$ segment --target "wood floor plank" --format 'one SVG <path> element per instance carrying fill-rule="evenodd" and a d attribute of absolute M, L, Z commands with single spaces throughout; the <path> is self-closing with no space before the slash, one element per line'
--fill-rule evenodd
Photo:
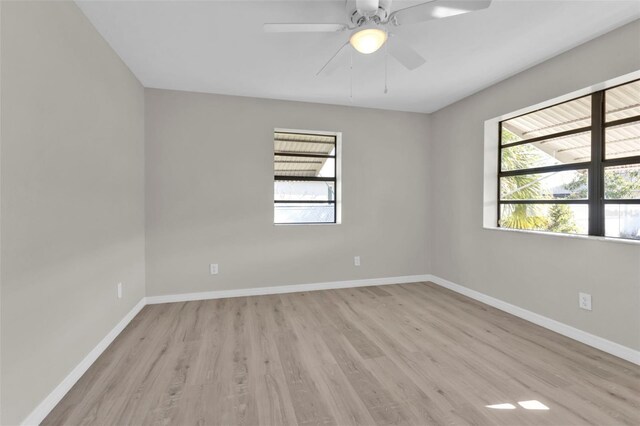
<path fill-rule="evenodd" d="M 277 329 L 270 313 L 271 304 L 269 298 L 252 298 L 253 307 L 250 311 L 250 318 L 252 334 L 252 340 L 255 346 L 253 361 L 250 368 L 257 378 L 255 395 L 261 396 L 257 399 L 258 414 L 258 424 L 269 425 L 293 425 L 297 423 L 291 399 L 279 358 L 276 339 L 273 339 Z"/>
<path fill-rule="evenodd" d="M 288 295 L 282 295 L 283 304 L 291 310 L 287 316 L 290 327 L 299 338 L 301 354 L 306 361 L 305 363 L 313 379 L 317 383 L 320 392 L 327 402 L 338 424 L 373 425 L 374 421 L 364 404 L 348 381 L 322 337 L 322 330 L 328 326 L 323 324 L 322 318 L 317 317 L 310 309 L 295 309 L 302 304 L 296 299 L 306 297 L 306 292 Z"/>
<path fill-rule="evenodd" d="M 369 357 L 363 357 L 351 340 L 344 335 L 344 330 L 353 330 L 356 324 L 352 324 L 335 309 L 335 304 L 329 299 L 315 297 L 316 307 L 311 306 L 317 316 L 324 316 L 328 324 L 330 318 L 340 318 L 334 325 L 335 329 L 327 328 L 322 329 L 323 339 L 329 348 L 339 366 L 377 424 L 389 424 L 396 425 L 410 424 L 409 419 L 402 407 L 401 403 L 389 391 L 384 388 L 365 366 L 363 360 Z M 362 331 L 358 330 L 359 334 L 369 342 Z"/>
<path fill-rule="evenodd" d="M 316 316 L 324 318 L 324 322 L 333 323 L 337 331 L 343 335 L 347 339 L 362 358 L 367 359 L 383 356 L 381 349 L 364 334 L 357 323 L 349 321 L 335 305 L 329 297 L 325 298 L 313 298 L 314 302 L 323 304 L 321 308 L 323 314 L 318 313 Z M 332 295 L 331 291 L 327 291 L 327 296 Z M 328 315 L 325 313 L 331 313 Z"/>
<path fill-rule="evenodd" d="M 277 340 L 279 357 L 287 382 L 298 424 L 303 425 L 333 425 L 337 424 L 334 417 L 329 411 L 326 403 L 320 396 L 317 385 L 311 378 L 309 373 L 305 367 L 301 357 L 295 346 L 297 337 L 293 332 L 289 331 L 279 333 Z"/>
<path fill-rule="evenodd" d="M 146 306 L 43 421 L 47 425 L 386 425 L 403 424 L 426 425 L 640 425 L 640 367 L 428 282 L 398 285 L 163 304 Z M 517 402 L 536 400 L 547 406 L 549 410 L 525 410 Z M 487 407 L 496 404 L 511 404 L 516 408 L 504 411 Z"/>

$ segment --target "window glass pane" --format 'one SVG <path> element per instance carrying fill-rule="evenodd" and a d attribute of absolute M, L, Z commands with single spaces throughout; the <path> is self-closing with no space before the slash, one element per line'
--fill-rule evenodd
<path fill-rule="evenodd" d="M 590 131 L 558 138 L 550 139 L 523 145 L 519 145 L 512 147 L 506 147 L 502 149 L 501 166 L 503 171 L 549 166 L 561 164 L 566 164 L 591 161 L 591 138 Z"/>
<path fill-rule="evenodd" d="M 640 239 L 640 205 L 635 204 L 607 204 L 605 207 L 605 235 L 609 237 L 616 237 L 634 239 Z"/>
<path fill-rule="evenodd" d="M 561 199 L 588 199 L 588 170 L 572 170 L 570 171 L 554 172 L 514 176 L 504 177 L 500 178 L 500 194 L 501 200 L 528 200 Z"/>
<path fill-rule="evenodd" d="M 318 173 L 318 177 L 335 177 L 335 159 L 333 158 L 327 158 L 323 166 L 319 171 Z"/>
<path fill-rule="evenodd" d="M 274 131 L 274 176 L 278 177 L 274 181 L 274 223 L 335 223 L 336 193 L 337 186 L 336 179 L 336 147 L 337 137 L 331 135 Z"/>
<path fill-rule="evenodd" d="M 588 230 L 588 205 L 550 204 L 503 204 L 501 207 L 501 215 L 500 226 L 505 228 L 544 231 L 575 234 L 587 234 Z"/>
<path fill-rule="evenodd" d="M 605 92 L 605 107 L 606 121 L 613 121 L 634 116 L 640 116 L 640 80 L 610 89 Z"/>
<path fill-rule="evenodd" d="M 296 181 L 274 181 L 274 200 L 309 200 L 330 201 L 335 200 L 335 182 Z"/>
<path fill-rule="evenodd" d="M 335 222 L 334 209 L 334 204 L 290 204 L 274 204 L 274 222 L 279 224 L 294 223 L 331 223 Z"/>
<path fill-rule="evenodd" d="M 302 157 L 275 155 L 274 160 L 274 174 L 281 176 L 316 177 L 335 177 L 335 158 Z"/>
<path fill-rule="evenodd" d="M 640 122 L 633 122 L 627 124 L 606 128 L 605 133 L 605 145 L 606 158 L 609 159 L 636 156 L 640 155 Z"/>
<path fill-rule="evenodd" d="M 502 144 L 506 144 L 575 129 L 591 125 L 591 95 L 527 114 L 502 122 L 503 129 Z"/>
<path fill-rule="evenodd" d="M 605 168 L 605 199 L 640 199 L 640 164 L 630 165 Z"/>

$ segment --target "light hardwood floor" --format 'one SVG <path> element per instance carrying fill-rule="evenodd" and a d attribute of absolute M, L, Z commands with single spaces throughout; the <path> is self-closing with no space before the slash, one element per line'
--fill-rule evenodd
<path fill-rule="evenodd" d="M 43 422 L 47 425 L 76 424 L 119 425 L 311 425 L 392 424 L 437 425 L 479 424 L 526 425 L 623 424 L 640 426 L 640 371 L 639 367 L 432 284 L 411 284 L 153 305 L 145 307 Z M 517 402 L 535 399 L 550 408 L 543 411 L 525 410 Z M 510 403 L 518 408 L 498 411 L 486 405 Z"/>

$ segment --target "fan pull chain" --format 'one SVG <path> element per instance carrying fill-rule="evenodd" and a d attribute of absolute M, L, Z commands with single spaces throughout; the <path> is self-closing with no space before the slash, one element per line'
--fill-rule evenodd
<path fill-rule="evenodd" d="M 388 94 L 388 43 L 389 42 L 385 43 L 385 67 L 384 86 L 384 94 Z"/>
<path fill-rule="evenodd" d="M 350 92 L 349 97 L 351 102 L 353 102 L 353 50 L 351 50 L 350 55 Z"/>

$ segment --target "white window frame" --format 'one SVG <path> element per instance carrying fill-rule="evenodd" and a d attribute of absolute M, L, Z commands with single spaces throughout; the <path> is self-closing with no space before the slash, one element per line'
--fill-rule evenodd
<path fill-rule="evenodd" d="M 335 165 L 336 169 L 335 183 L 336 187 L 335 194 L 335 222 L 300 223 L 275 223 L 274 219 L 274 226 L 316 226 L 320 225 L 327 226 L 331 226 L 340 225 L 342 222 L 342 132 L 332 131 L 311 130 L 286 128 L 274 128 L 272 134 L 272 141 L 273 139 L 273 134 L 278 132 L 289 133 L 296 133 L 327 136 L 335 136 L 336 142 L 336 161 Z"/>
<path fill-rule="evenodd" d="M 636 240 L 598 236 L 548 232 L 544 231 L 524 230 L 499 227 L 497 223 L 498 219 L 498 195 L 496 189 L 498 185 L 498 154 L 500 139 L 500 122 L 538 110 L 546 108 L 603 90 L 640 79 L 640 70 L 588 87 L 524 108 L 484 121 L 484 168 L 483 191 L 483 228 L 489 230 L 566 238 L 574 238 L 586 240 L 602 241 L 636 245 L 640 245 L 640 241 Z"/>

